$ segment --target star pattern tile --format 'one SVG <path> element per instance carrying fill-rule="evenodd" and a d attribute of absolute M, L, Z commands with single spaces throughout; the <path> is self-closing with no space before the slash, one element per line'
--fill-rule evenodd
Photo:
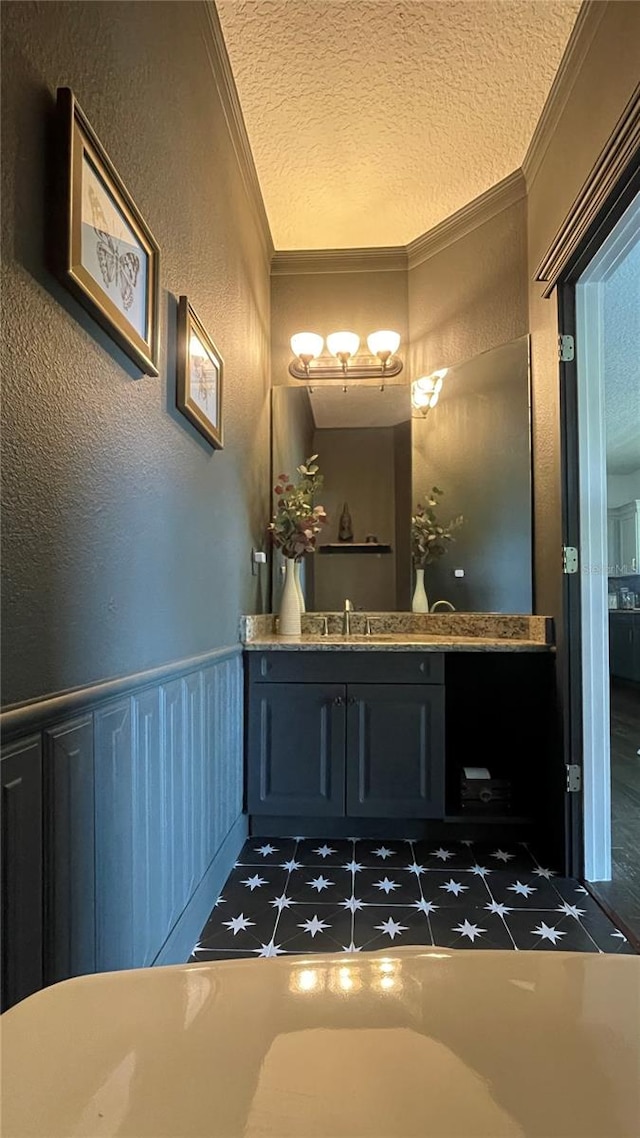
<path fill-rule="evenodd" d="M 197 961 L 247 957 L 264 958 L 294 953 L 374 951 L 404 945 L 435 945 L 449 948 L 630 953 L 635 951 L 578 881 L 560 876 L 522 843 L 491 845 L 467 839 L 437 845 L 434 841 L 284 838 L 248 839 L 214 906 L 190 959 Z"/>

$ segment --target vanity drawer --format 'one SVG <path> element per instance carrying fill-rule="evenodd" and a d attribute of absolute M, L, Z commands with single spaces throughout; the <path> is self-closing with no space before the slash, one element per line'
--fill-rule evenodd
<path fill-rule="evenodd" d="M 438 652 L 408 652 L 347 649 L 332 651 L 252 651 L 247 653 L 249 679 L 254 682 L 290 682 L 369 683 L 440 684 L 444 682 L 444 656 Z"/>

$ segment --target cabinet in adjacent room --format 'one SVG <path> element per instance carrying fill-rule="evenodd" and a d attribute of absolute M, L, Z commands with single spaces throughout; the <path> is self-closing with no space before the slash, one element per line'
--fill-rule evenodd
<path fill-rule="evenodd" d="M 609 509 L 607 513 L 607 524 L 609 575 L 614 577 L 634 574 L 640 572 L 640 500 L 633 500 L 623 505 Z"/>
<path fill-rule="evenodd" d="M 619 611 L 610 613 L 609 618 L 609 642 L 610 672 L 613 677 L 640 683 L 640 613 Z"/>

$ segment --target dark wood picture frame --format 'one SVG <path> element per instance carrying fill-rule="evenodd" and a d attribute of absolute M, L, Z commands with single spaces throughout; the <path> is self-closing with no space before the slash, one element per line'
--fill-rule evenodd
<path fill-rule="evenodd" d="M 61 87 L 57 92 L 60 161 L 58 185 L 58 217 L 53 248 L 54 266 L 61 281 L 91 315 L 145 374 L 158 376 L 158 345 L 159 247 L 112 163 L 69 88 Z"/>
<path fill-rule="evenodd" d="M 223 449 L 223 383 L 224 361 L 217 348 L 190 304 L 187 296 L 180 296 L 178 306 L 177 351 L 177 378 L 176 401 L 178 408 L 192 424 L 215 449 Z M 204 350 L 204 354 L 193 352 L 194 339 Z M 208 410 L 209 395 L 213 395 L 213 406 Z"/>

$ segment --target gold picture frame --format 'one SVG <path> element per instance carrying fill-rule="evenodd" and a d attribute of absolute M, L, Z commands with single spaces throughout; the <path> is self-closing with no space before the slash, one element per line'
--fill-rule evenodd
<path fill-rule="evenodd" d="M 158 376 L 158 339 L 159 247 L 103 147 L 78 104 L 71 89 L 63 87 L 57 90 L 60 161 L 58 203 L 61 238 L 54 251 L 55 267 L 62 282 L 91 315 L 145 374 Z"/>
<path fill-rule="evenodd" d="M 177 355 L 177 383 L 176 400 L 178 408 L 192 424 L 215 449 L 223 449 L 223 437 L 222 404 L 224 362 L 213 341 L 185 296 L 180 296 L 178 306 Z"/>

